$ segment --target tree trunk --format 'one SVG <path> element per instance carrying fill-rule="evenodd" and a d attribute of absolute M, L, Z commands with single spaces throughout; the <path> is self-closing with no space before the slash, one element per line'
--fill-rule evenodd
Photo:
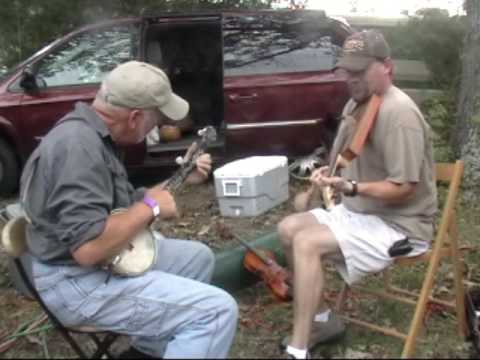
<path fill-rule="evenodd" d="M 462 74 L 458 104 L 457 122 L 455 131 L 453 135 L 453 144 L 455 153 L 465 161 L 465 168 L 464 185 L 466 196 L 470 199 L 474 199 L 478 200 L 480 197 L 480 60 L 480 1 L 474 0 L 466 0 L 465 5 L 467 13 L 467 29 L 465 37 L 462 64 Z"/>

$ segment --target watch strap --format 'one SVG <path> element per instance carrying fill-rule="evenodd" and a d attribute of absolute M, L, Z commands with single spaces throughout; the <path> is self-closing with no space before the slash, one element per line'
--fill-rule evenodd
<path fill-rule="evenodd" d="M 352 186 L 352 190 L 349 192 L 344 194 L 347 196 L 352 197 L 357 195 L 358 193 L 358 183 L 354 180 L 348 180 Z"/>

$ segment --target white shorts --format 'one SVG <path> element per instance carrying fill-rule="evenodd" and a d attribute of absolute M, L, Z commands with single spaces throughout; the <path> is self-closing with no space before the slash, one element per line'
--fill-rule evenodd
<path fill-rule="evenodd" d="M 329 211 L 319 208 L 309 211 L 315 216 L 319 223 L 328 226 L 335 236 L 339 244 L 341 254 L 333 254 L 328 256 L 334 261 L 337 269 L 346 283 L 350 285 L 358 281 L 368 274 L 377 273 L 391 265 L 394 259 L 389 256 L 388 249 L 397 241 L 405 238 L 406 236 L 389 226 L 377 216 L 357 213 L 350 211 L 340 204 Z M 407 256 L 416 256 L 421 254 L 428 250 L 429 246 L 428 242 L 410 239 L 414 249 Z"/>

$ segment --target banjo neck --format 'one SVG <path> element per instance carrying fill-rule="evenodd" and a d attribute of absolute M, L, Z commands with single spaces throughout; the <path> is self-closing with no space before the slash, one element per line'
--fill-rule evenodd
<path fill-rule="evenodd" d="M 180 157 L 180 168 L 175 171 L 174 173 L 166 182 L 165 188 L 171 193 L 173 194 L 180 189 L 189 174 L 193 171 L 196 166 L 196 161 L 203 153 L 210 143 L 216 140 L 217 135 L 215 128 L 211 126 L 208 126 L 198 131 L 198 134 L 202 137 L 194 152 L 189 156 L 188 155 L 186 162 Z"/>
<path fill-rule="evenodd" d="M 173 194 L 178 190 L 179 190 L 187 177 L 194 168 L 195 167 L 195 163 L 192 158 L 191 162 L 190 160 L 187 165 L 184 165 L 175 171 L 175 173 L 168 179 L 165 187 L 169 192 Z"/>

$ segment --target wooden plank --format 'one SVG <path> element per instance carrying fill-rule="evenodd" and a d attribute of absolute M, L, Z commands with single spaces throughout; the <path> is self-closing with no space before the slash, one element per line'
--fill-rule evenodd
<path fill-rule="evenodd" d="M 396 330 L 396 329 L 384 327 L 363 321 L 346 315 L 340 314 L 339 317 L 345 321 L 346 321 L 365 328 L 391 336 L 396 337 L 405 341 L 407 337 L 407 335 Z"/>

